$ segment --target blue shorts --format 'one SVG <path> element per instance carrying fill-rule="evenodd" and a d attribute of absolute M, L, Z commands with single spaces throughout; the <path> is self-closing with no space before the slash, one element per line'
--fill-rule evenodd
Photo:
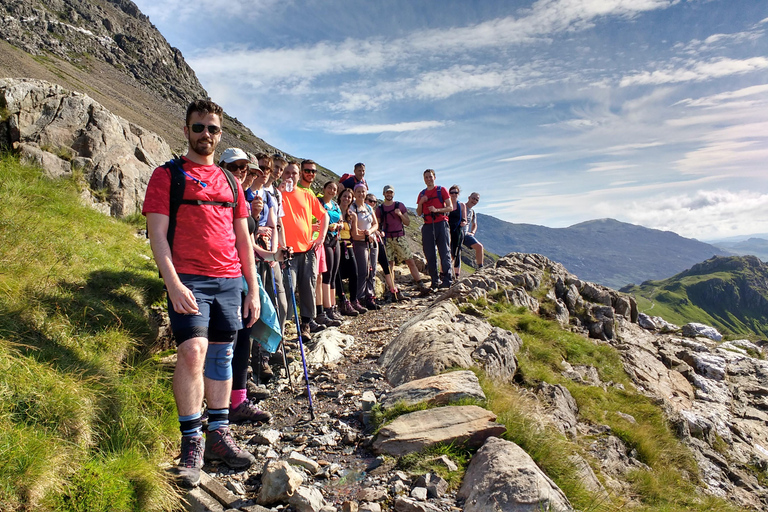
<path fill-rule="evenodd" d="M 193 337 L 204 337 L 212 341 L 222 341 L 214 338 L 218 337 L 213 333 L 230 333 L 242 329 L 242 278 L 217 278 L 188 274 L 179 274 L 179 278 L 186 287 L 191 290 L 196 300 L 199 311 L 196 315 L 175 313 L 169 298 L 168 303 L 168 312 L 172 330 L 178 344 Z"/>
<path fill-rule="evenodd" d="M 463 245 L 471 249 L 474 245 L 479 243 L 477 239 L 471 234 L 466 233 L 464 236 Z"/>

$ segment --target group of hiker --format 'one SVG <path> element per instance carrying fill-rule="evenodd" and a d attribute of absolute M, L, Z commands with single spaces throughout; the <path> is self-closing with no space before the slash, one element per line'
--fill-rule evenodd
<path fill-rule="evenodd" d="M 250 155 L 239 148 L 226 148 L 215 163 L 214 154 L 222 136 L 222 107 L 206 99 L 192 102 L 187 109 L 184 130 L 189 145 L 186 155 L 156 168 L 149 182 L 143 209 L 152 250 L 167 291 L 169 316 L 178 351 L 173 386 L 182 437 L 180 463 L 174 470 L 182 485 L 198 486 L 203 461 L 220 461 L 235 469 L 245 469 L 255 461 L 253 455 L 237 446 L 229 430 L 229 423 L 268 421 L 272 416 L 247 397 L 248 366 L 263 383 L 274 376 L 270 363 L 286 362 L 283 336 L 286 320 L 294 318 L 301 341 L 309 344 L 313 333 L 340 324 L 344 316 L 352 317 L 380 308 L 374 289 L 377 264 L 381 266 L 390 301 L 409 300 L 394 282 L 393 264 L 405 261 L 422 294 L 449 286 L 459 274 L 461 244 L 474 249 L 478 268 L 483 264 L 483 247 L 475 238 L 477 223 L 474 210 L 480 195 L 471 193 L 466 204 L 458 201 L 460 189 L 454 184 L 448 191 L 435 184 L 435 171 L 424 171 L 425 188 L 418 196 L 416 214 L 423 217 L 422 242 L 432 287 L 424 287 L 404 230 L 411 223 L 407 207 L 394 199 L 394 187 L 386 185 L 381 205 L 367 187 L 364 163 L 355 164 L 353 173 L 325 183 L 317 196 L 311 188 L 318 172 L 314 160 L 291 161 L 280 153 Z M 203 438 L 203 398 L 206 402 L 207 432 Z M 283 342 L 282 359 L 271 356 Z M 270 334 L 256 337 L 253 328 Z M 252 333 L 261 343 L 251 343 Z"/>

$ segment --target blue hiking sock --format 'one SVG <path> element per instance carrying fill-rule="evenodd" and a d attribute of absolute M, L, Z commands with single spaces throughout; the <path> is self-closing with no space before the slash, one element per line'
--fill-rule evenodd
<path fill-rule="evenodd" d="M 216 410 L 210 409 L 208 411 L 209 416 L 208 425 L 208 431 L 213 431 L 219 429 L 219 428 L 228 426 L 229 424 L 228 418 L 229 408 Z"/>
<path fill-rule="evenodd" d="M 178 418 L 180 425 L 182 436 L 197 436 L 202 435 L 202 414 L 199 412 L 194 414 L 186 416 L 179 416 Z"/>

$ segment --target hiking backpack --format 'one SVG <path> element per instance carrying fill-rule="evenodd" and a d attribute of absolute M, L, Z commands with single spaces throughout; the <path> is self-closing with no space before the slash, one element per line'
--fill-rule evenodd
<path fill-rule="evenodd" d="M 175 158 L 162 165 L 162 167 L 169 168 L 171 175 L 170 198 L 169 221 L 167 240 L 172 253 L 176 222 L 176 218 L 179 208 L 182 204 L 201 205 L 215 205 L 227 208 L 232 208 L 233 216 L 233 221 L 238 198 L 236 178 L 228 170 L 221 168 L 233 193 L 234 202 L 192 200 L 183 198 L 187 175 L 183 169 L 183 162 L 181 158 Z M 198 180 L 202 187 L 208 186 Z"/>

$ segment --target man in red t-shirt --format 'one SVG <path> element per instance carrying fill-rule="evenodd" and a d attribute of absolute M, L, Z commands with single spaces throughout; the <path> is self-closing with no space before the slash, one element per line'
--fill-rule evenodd
<path fill-rule="evenodd" d="M 252 245 L 247 223 L 248 212 L 241 185 L 236 183 L 235 197 L 223 170 L 214 164 L 214 151 L 221 138 L 222 108 L 211 101 L 199 100 L 189 104 L 184 132 L 188 142 L 188 152 L 183 158 L 181 171 L 185 178 L 183 200 L 175 217 L 173 245 L 169 243 L 171 172 L 170 166 L 157 167 L 149 181 L 143 209 L 153 254 L 168 293 L 168 312 L 177 346 L 177 361 L 172 382 L 182 435 L 180 464 L 175 470 L 182 484 L 195 487 L 199 482 L 203 460 L 222 461 L 232 468 L 248 468 L 255 460 L 252 454 L 237 447 L 229 431 L 228 418 L 232 370 L 233 343 L 244 318 L 250 317 L 251 326 L 259 317 L 260 303 Z M 209 416 L 206 440 L 202 436 L 202 404 L 205 396 Z M 248 288 L 246 299 L 242 299 L 244 276 Z M 185 201 L 201 201 L 191 205 Z"/>
<path fill-rule="evenodd" d="M 445 188 L 435 185 L 435 171 L 427 168 L 422 175 L 427 188 L 420 192 L 417 201 L 417 215 L 423 216 L 424 222 L 422 229 L 422 245 L 432 283 L 433 292 L 439 288 L 449 288 L 452 283 L 452 262 L 450 254 L 449 235 L 447 215 L 453 209 L 452 201 L 448 192 Z M 436 248 L 440 258 L 441 273 L 438 275 L 436 255 Z"/>

